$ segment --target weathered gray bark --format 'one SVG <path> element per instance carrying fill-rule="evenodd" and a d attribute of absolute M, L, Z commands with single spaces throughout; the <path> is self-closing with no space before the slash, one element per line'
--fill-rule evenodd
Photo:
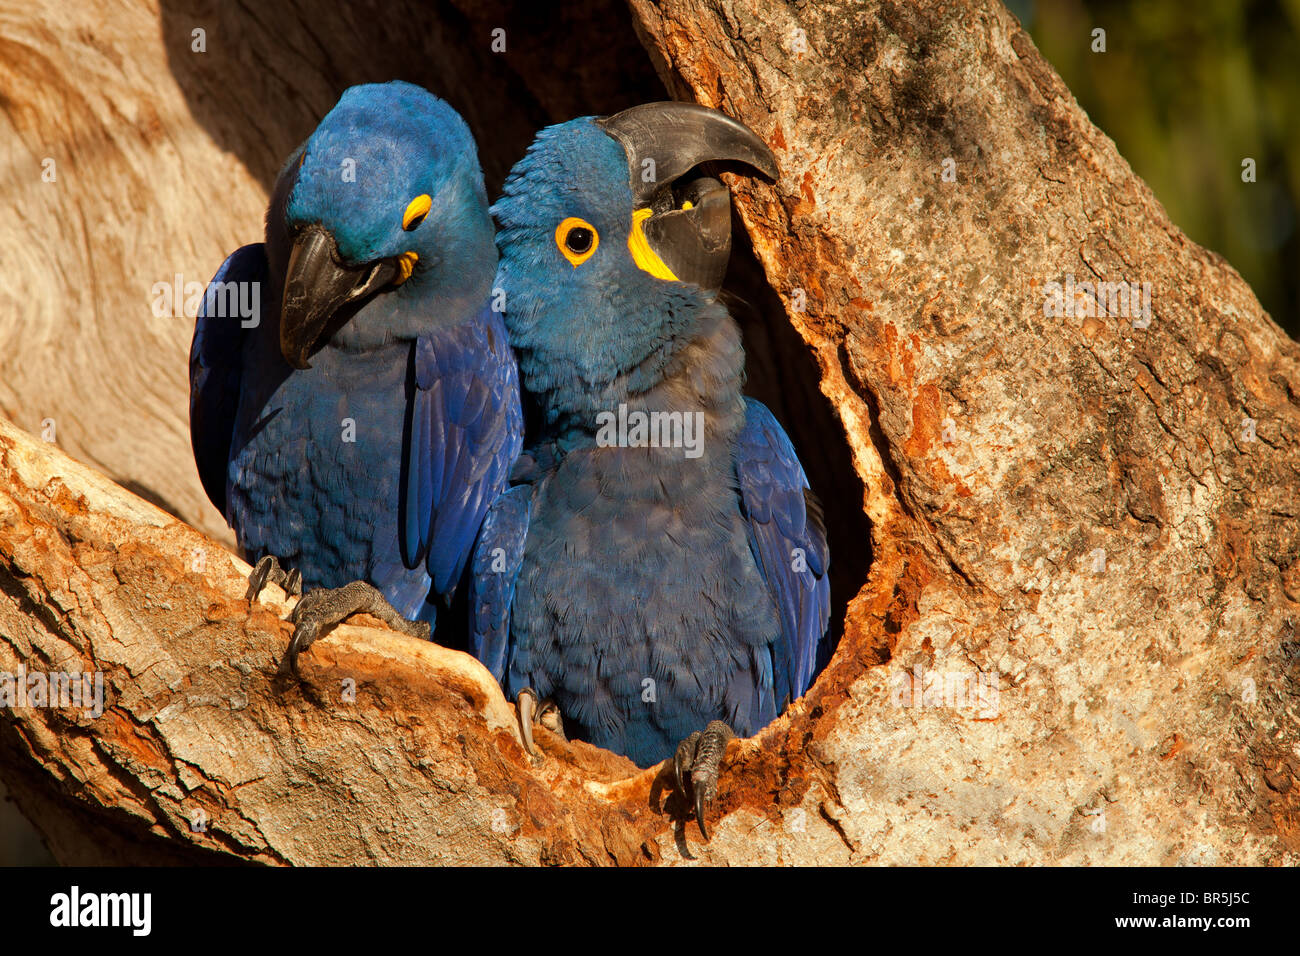
<path fill-rule="evenodd" d="M 668 88 L 744 119 L 775 148 L 783 175 L 775 185 L 737 181 L 738 207 L 763 270 L 817 362 L 821 390 L 833 408 L 855 471 L 830 502 L 845 556 L 866 542 L 842 542 L 857 480 L 871 531 L 871 568 L 849 608 L 840 652 L 810 694 L 757 739 L 733 743 L 710 845 L 660 811 L 652 774 L 588 747 L 547 738 L 540 767 L 523 757 L 498 690 L 473 661 L 373 628 L 341 627 L 305 656 L 306 688 L 277 687 L 271 669 L 288 636 L 281 603 L 249 609 L 240 599 L 242 566 L 208 540 L 8 426 L 0 426 L 0 670 L 102 666 L 111 690 L 100 719 L 45 708 L 0 713 L 0 773 L 65 861 L 186 859 L 212 853 L 270 862 L 572 861 L 1294 863 L 1300 843 L 1296 646 L 1288 628 L 1299 598 L 1297 352 L 1226 262 L 1186 241 L 1002 8 L 990 0 L 929 4 L 831 2 L 791 7 L 762 0 L 630 0 L 641 38 Z M 230 210 L 207 222 L 217 142 L 249 140 L 227 98 L 216 111 L 179 56 L 196 15 L 163 10 L 163 43 L 180 87 L 104 65 L 96 90 L 77 91 L 84 143 L 114 143 L 143 122 L 146 161 L 172 174 L 98 188 L 157 210 L 199 201 L 156 241 L 202 246 L 200 275 L 255 231 L 273 158 L 219 166 Z M 1119 316 L 1045 317 L 1044 288 L 1067 279 L 1152 283 L 1151 324 Z M 72 23 L 78 12 L 37 10 L 57 32 L 55 64 L 92 49 L 104 64 L 148 30 Z M 20 133 L 44 122 L 30 51 L 51 40 L 29 26 L 24 60 L 0 56 L 9 121 Z M 183 345 L 189 330 L 166 330 L 168 391 L 156 399 L 173 446 L 183 434 Z M 997 706 L 918 693 L 920 706 L 901 706 L 921 673 L 993 681 Z M 296 105 L 304 128 L 265 150 L 279 157 L 329 103 L 347 69 L 331 66 Z M 131 264 L 86 255 L 82 290 L 136 288 Z M 244 118 L 268 116 L 260 80 L 250 83 Z M 60 202 L 31 188 L 32 220 L 54 215 Z M 798 359 L 755 354 L 751 367 L 789 371 Z M 340 49 L 369 47 L 363 13 Z M 584 111 L 577 97 L 527 109 Z M 178 182 L 173 149 L 202 187 Z M 772 326 L 756 340 L 801 348 Z M 79 247 L 72 235 L 50 243 L 51 255 Z M 487 144 L 483 117 L 457 101 Z M 18 295 L 3 308 L 23 316 L 30 300 Z M 290 43 L 308 27 L 276 22 Z M 519 77 L 545 74 L 538 52 Z M 345 678 L 356 681 L 356 702 L 340 698 Z M 260 32 L 238 40 L 262 54 Z M 183 114 L 185 97 L 209 136 Z"/>

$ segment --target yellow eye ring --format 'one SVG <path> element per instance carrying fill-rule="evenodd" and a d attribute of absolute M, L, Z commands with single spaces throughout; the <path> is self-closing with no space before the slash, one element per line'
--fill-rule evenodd
<path fill-rule="evenodd" d="M 403 215 L 403 229 L 410 232 L 421 223 L 431 208 L 431 197 L 427 194 L 421 194 L 413 199 L 408 205 Z"/>
<path fill-rule="evenodd" d="M 579 217 L 568 217 L 558 225 L 555 234 L 555 240 L 558 248 L 565 257 L 575 268 L 582 264 L 594 254 L 599 244 L 599 235 L 594 226 Z"/>

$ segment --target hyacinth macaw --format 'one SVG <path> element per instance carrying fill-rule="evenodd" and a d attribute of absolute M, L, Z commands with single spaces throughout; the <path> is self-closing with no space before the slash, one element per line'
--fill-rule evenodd
<path fill-rule="evenodd" d="M 810 686 L 829 617 L 828 551 L 821 511 L 788 437 L 764 405 L 742 396 L 743 354 L 738 326 L 717 299 L 730 251 L 730 198 L 725 186 L 696 169 L 704 161 L 734 161 L 775 177 L 774 156 L 751 130 L 718 112 L 685 103 L 643 105 L 608 118 L 585 118 L 544 129 L 510 175 L 493 212 L 498 222 L 499 286 L 526 396 L 540 408 L 541 427 L 516 467 L 516 485 L 493 504 L 476 550 L 471 580 L 471 648 L 519 702 L 523 722 L 543 700 L 557 706 L 567 732 L 647 766 L 674 756 L 679 790 L 693 805 L 702 830 L 704 807 L 714 797 L 722 752 L 731 734 L 754 735 Z"/>
<path fill-rule="evenodd" d="M 254 598 L 268 578 L 305 592 L 292 616 L 297 628 L 284 663 L 290 668 L 322 629 L 361 609 L 406 632 L 428 637 L 439 610 L 456 592 L 486 509 L 503 487 L 523 441 L 517 369 L 499 313 L 489 308 L 497 258 L 486 193 L 472 134 L 453 108 L 418 86 L 395 82 L 351 87 L 282 168 L 267 215 L 265 242 L 243 247 L 228 257 L 210 284 L 195 329 L 190 359 L 192 445 L 203 486 L 255 566 L 248 597 Z M 242 321 L 224 306 L 236 283 L 261 288 L 261 321 Z"/>

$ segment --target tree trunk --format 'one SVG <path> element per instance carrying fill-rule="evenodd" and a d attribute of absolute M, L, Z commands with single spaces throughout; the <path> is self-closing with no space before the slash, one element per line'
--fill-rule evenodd
<path fill-rule="evenodd" d="M 757 738 L 732 743 L 707 845 L 683 821 L 654 771 L 541 732 L 544 760 L 528 760 L 496 683 L 472 659 L 372 627 L 341 626 L 303 656 L 303 686 L 273 677 L 289 633 L 283 601 L 242 602 L 244 566 L 212 541 L 11 426 L 0 424 L 0 671 L 103 670 L 104 714 L 38 707 L 0 711 L 0 774 L 63 862 L 223 859 L 277 863 L 494 862 L 1295 863 L 1300 842 L 1297 606 L 1300 377 L 1296 350 L 1225 261 L 1189 242 L 1078 105 L 1011 16 L 992 0 L 930 4 L 830 2 L 793 7 L 764 0 L 630 0 L 636 31 L 668 90 L 743 118 L 777 151 L 779 182 L 734 181 L 739 213 L 761 270 L 751 290 L 762 318 L 745 330 L 759 385 L 816 420 L 790 423 L 832 520 L 832 556 L 847 606 L 838 653 L 809 694 Z M 586 108 L 581 96 L 546 99 L 546 57 L 511 60 L 534 115 Z M 170 234 L 226 252 L 238 242 L 199 219 Z M 302 115 L 301 139 L 348 69 L 332 68 Z M 462 62 L 487 63 L 489 14 L 460 13 L 484 46 Z M 164 43 L 174 47 L 196 19 L 163 9 Z M 830 408 L 824 419 L 800 388 L 815 381 Z M 181 149 L 212 150 L 179 118 Z M 1109 298 L 1100 283 L 1136 283 L 1138 294 Z M 484 152 L 503 149 L 468 111 Z M 240 125 L 210 104 L 204 127 Z M 173 48 L 171 70 L 194 103 L 193 89 Z M 262 189 L 274 167 L 244 160 Z M 592 3 L 599 24 L 620 24 L 618 13 Z M 846 475 L 823 445 L 847 446 Z M 529 33 L 506 26 L 509 41 L 528 51 Z M 767 280 L 789 318 L 773 321 Z M 241 184 L 239 221 L 257 204 Z"/>
<path fill-rule="evenodd" d="M 740 209 L 768 278 L 820 360 L 823 390 L 835 404 L 866 487 L 875 556 L 866 585 L 851 607 L 844 647 L 815 692 L 817 761 L 833 785 L 820 805 L 854 859 L 888 862 L 1253 863 L 1294 859 L 1300 840 L 1296 651 L 1290 618 L 1300 597 L 1297 528 L 1297 351 L 1224 260 L 1186 240 L 1104 134 L 1096 130 L 1011 16 L 996 3 L 825 3 L 800 7 L 701 0 L 632 1 L 645 42 L 671 90 L 742 117 L 778 149 L 782 178 L 773 188 L 738 184 Z M 1078 283 L 1150 283 L 1152 314 L 1107 315 Z M 951 706 L 958 694 L 934 692 L 931 677 L 979 674 L 997 683 L 997 708 Z M 1051 282 L 1071 296 L 1066 316 L 1048 317 Z M 860 667 L 884 643 L 888 666 Z"/>

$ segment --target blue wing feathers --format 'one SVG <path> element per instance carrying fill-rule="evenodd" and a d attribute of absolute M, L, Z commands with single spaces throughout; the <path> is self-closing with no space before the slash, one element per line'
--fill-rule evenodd
<path fill-rule="evenodd" d="M 829 555 L 821 512 L 789 438 L 769 410 L 754 399 L 746 399 L 746 422 L 736 442 L 736 469 L 744 513 L 748 519 L 751 546 L 782 620 L 782 636 L 773 649 L 773 682 L 777 707 L 802 695 L 811 684 L 817 662 L 818 648 L 826 635 L 830 609 L 828 570 Z"/>
<path fill-rule="evenodd" d="M 207 315 L 208 298 L 205 294 L 196 320 L 190 355 L 190 425 L 192 446 L 201 481 L 213 505 L 226 517 L 227 473 L 231 444 L 238 407 L 242 374 L 242 352 L 246 331 L 239 316 Z M 243 246 L 227 258 L 209 284 L 229 282 L 265 283 L 268 271 L 264 243 Z M 266 290 L 264 286 L 261 294 L 264 301 Z"/>
<path fill-rule="evenodd" d="M 517 369 L 497 313 L 484 309 L 474 325 L 457 329 L 454 335 L 439 329 L 419 337 L 414 353 L 416 390 L 413 401 L 411 440 L 415 443 L 406 456 L 411 463 L 403 496 L 406 506 L 402 547 L 405 562 L 413 568 L 423 559 L 436 594 L 451 595 L 460 580 L 487 509 L 504 485 L 522 443 L 522 414 L 516 397 L 518 388 Z"/>
<path fill-rule="evenodd" d="M 485 517 L 475 551 L 470 579 L 470 650 L 504 686 L 511 648 L 510 611 L 519 572 L 522 565 L 530 515 L 530 486 L 516 486 L 498 497 Z"/>

